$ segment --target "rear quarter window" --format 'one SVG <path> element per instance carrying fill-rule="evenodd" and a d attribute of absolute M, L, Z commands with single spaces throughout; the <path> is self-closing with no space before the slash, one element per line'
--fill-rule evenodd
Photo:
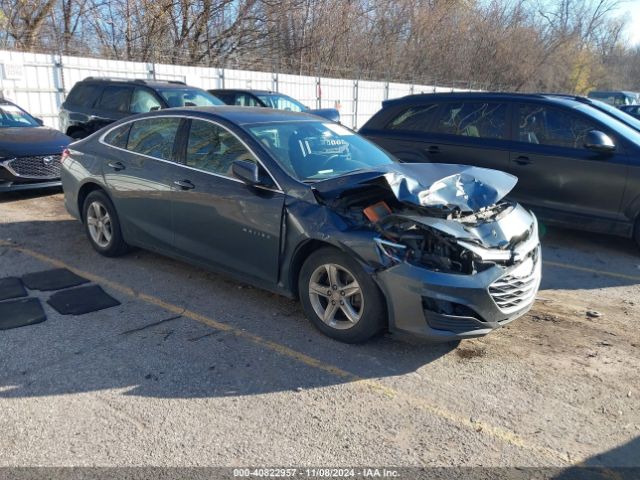
<path fill-rule="evenodd" d="M 67 97 L 66 102 L 69 104 L 85 107 L 92 107 L 97 99 L 99 98 L 102 91 L 102 87 L 90 84 L 76 84 Z"/>
<path fill-rule="evenodd" d="M 126 149 L 131 124 L 127 124 L 112 130 L 108 133 L 104 137 L 103 141 L 109 145 L 120 148 Z"/>

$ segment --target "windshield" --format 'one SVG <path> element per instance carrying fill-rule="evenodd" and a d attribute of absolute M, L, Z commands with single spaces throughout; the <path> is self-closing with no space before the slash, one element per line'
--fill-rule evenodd
<path fill-rule="evenodd" d="M 296 100 L 288 96 L 281 94 L 272 94 L 258 94 L 256 95 L 267 107 L 282 110 L 298 112 L 303 112 L 309 109 L 308 108 Z"/>
<path fill-rule="evenodd" d="M 292 177 L 305 182 L 311 182 L 339 176 L 348 172 L 394 163 L 391 157 L 372 143 L 341 125 L 319 121 L 308 122 L 287 122 L 249 126 L 248 130 L 274 157 L 278 162 Z"/>
<path fill-rule="evenodd" d="M 221 100 L 205 91 L 195 88 L 176 88 L 164 89 L 160 88 L 156 90 L 165 100 L 170 107 L 179 107 L 208 106 L 225 105 Z"/>
<path fill-rule="evenodd" d="M 617 119 L 637 130 L 640 131 L 640 120 L 637 119 L 625 112 L 604 102 L 597 100 L 592 100 L 593 104 L 598 108 L 613 116 Z"/>
<path fill-rule="evenodd" d="M 40 125 L 35 119 L 26 112 L 15 105 L 5 104 L 0 104 L 0 128 L 19 127 L 39 127 Z"/>

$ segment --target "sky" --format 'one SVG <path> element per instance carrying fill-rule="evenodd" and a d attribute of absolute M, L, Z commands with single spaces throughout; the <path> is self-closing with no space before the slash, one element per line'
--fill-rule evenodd
<path fill-rule="evenodd" d="M 640 0 L 631 0 L 621 5 L 620 12 L 624 12 L 626 11 L 629 16 L 629 20 L 627 28 L 627 34 L 631 43 L 634 45 L 640 45 Z"/>

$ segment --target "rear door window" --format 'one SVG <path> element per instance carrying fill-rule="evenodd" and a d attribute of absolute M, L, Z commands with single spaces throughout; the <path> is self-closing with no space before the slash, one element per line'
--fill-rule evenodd
<path fill-rule="evenodd" d="M 506 119 L 507 107 L 506 103 L 472 102 L 458 102 L 445 104 L 434 125 L 433 132 L 461 136 L 491 139 L 507 139 L 507 123 Z"/>
<path fill-rule="evenodd" d="M 169 161 L 173 160 L 173 152 L 176 135 L 181 119 L 177 117 L 159 117 L 155 118 L 146 118 L 132 123 L 127 143 L 127 149 L 133 152 Z"/>
<path fill-rule="evenodd" d="M 96 100 L 100 95 L 102 89 L 99 85 L 87 84 L 76 84 L 67 97 L 66 101 L 70 104 L 86 107 L 92 107 Z"/>
<path fill-rule="evenodd" d="M 251 106 L 249 107 L 261 106 L 256 100 L 253 96 L 245 93 L 236 94 L 234 104 L 240 106 Z"/>
<path fill-rule="evenodd" d="M 584 148 L 586 134 L 592 130 L 601 130 L 598 125 L 580 115 L 563 109 L 536 104 L 522 104 L 518 106 L 517 120 L 518 124 L 517 139 L 522 142 L 571 148 Z"/>
<path fill-rule="evenodd" d="M 96 107 L 103 110 L 109 111 L 128 112 L 129 108 L 132 88 L 124 86 L 106 86 Z"/>
<path fill-rule="evenodd" d="M 397 130 L 420 131 L 427 132 L 438 109 L 438 104 L 427 104 L 425 105 L 412 106 L 403 110 L 392 119 L 387 125 L 386 129 Z"/>

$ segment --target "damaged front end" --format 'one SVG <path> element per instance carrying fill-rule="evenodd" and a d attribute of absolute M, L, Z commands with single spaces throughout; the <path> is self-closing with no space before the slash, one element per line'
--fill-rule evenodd
<path fill-rule="evenodd" d="M 511 321 L 525 313 L 532 304 L 540 284 L 540 251 L 537 222 L 534 215 L 516 203 L 503 198 L 516 184 L 515 177 L 499 171 L 456 165 L 398 164 L 385 171 L 337 191 L 325 188 L 325 199 L 331 191 L 334 210 L 350 220 L 355 227 L 375 230 L 374 245 L 377 258 L 376 279 L 388 302 L 391 329 L 405 331 L 440 340 L 480 336 Z"/>

